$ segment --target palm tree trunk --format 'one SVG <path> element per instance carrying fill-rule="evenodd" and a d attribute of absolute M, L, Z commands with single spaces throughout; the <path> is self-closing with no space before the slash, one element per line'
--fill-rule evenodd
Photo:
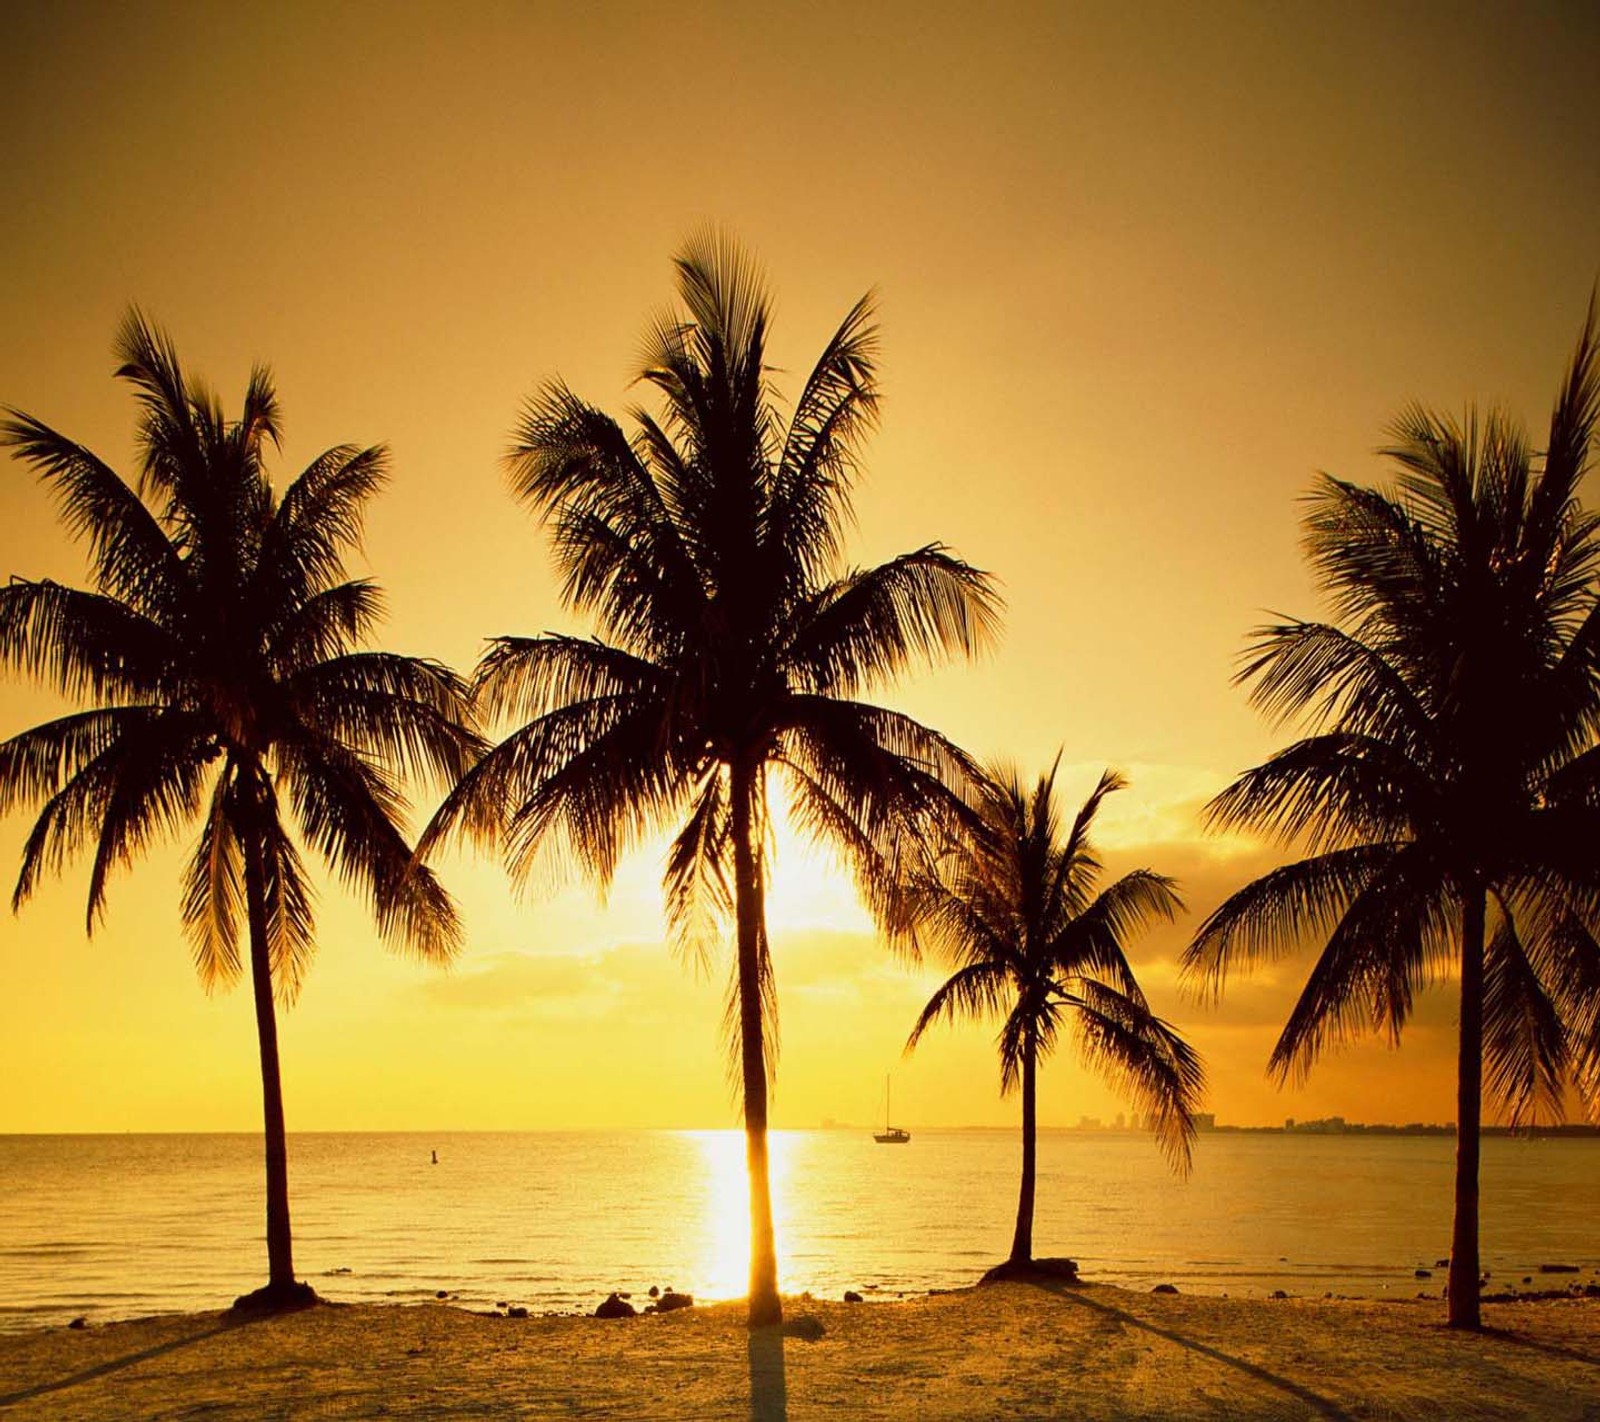
<path fill-rule="evenodd" d="M 753 1328 L 782 1322 L 782 1308 L 778 1292 L 775 1241 L 771 1208 L 767 1140 L 768 1098 L 762 992 L 763 897 L 754 841 L 755 828 L 752 807 L 757 766 L 735 762 L 730 771 L 731 813 L 735 863 L 739 1042 L 746 1138 L 751 1233 L 748 1325 Z"/>
<path fill-rule="evenodd" d="M 1453 1232 L 1448 1281 L 1448 1323 L 1451 1328 L 1480 1328 L 1479 1180 L 1482 1073 L 1484 940 L 1485 936 L 1485 892 L 1481 883 L 1472 883 L 1465 893 L 1463 911 L 1456 1162 Z"/>
<path fill-rule="evenodd" d="M 1025 1264 L 1031 1261 L 1036 1172 L 1036 1042 L 1032 1030 L 1026 1030 L 1024 1035 L 1021 1082 L 1022 1104 L 1022 1166 L 1019 1202 L 1010 1260 L 1014 1264 Z"/>
<path fill-rule="evenodd" d="M 296 1293 L 287 1182 L 286 1140 L 265 898 L 265 878 L 260 840 L 254 835 L 246 834 L 245 875 L 251 973 L 262 1077 L 266 1187 L 266 1234 L 270 1277 L 265 1293 L 288 1300 Z"/>

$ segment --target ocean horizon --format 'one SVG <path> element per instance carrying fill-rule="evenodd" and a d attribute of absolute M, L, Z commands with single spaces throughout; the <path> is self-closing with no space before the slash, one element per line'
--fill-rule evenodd
<path fill-rule="evenodd" d="M 332 1301 L 402 1303 L 442 1299 L 476 1310 L 514 1304 L 538 1313 L 588 1312 L 613 1289 L 643 1301 L 653 1284 L 708 1300 L 742 1296 L 749 1255 L 742 1131 L 604 1129 L 526 1132 L 304 1132 L 288 1138 L 297 1272 Z M 1174 1177 L 1144 1134 L 1066 1127 L 1040 1131 L 1035 1253 L 1076 1258 L 1086 1279 L 1147 1290 L 1159 1282 L 1204 1294 L 1437 1298 L 1449 1245 L 1454 1138 L 1448 1134 L 1221 1132 L 1201 1134 L 1189 1178 Z M 247 1133 L 0 1135 L 0 1330 L 220 1308 L 265 1278 L 260 1136 Z M 969 1284 L 1006 1253 L 1016 1210 L 1018 1133 L 995 1127 L 917 1129 L 907 1147 L 875 1145 L 866 1126 L 772 1132 L 773 1192 L 783 1291 L 891 1300 Z M 1482 1148 L 1482 1257 L 1493 1287 L 1540 1288 L 1600 1277 L 1595 1181 L 1600 1175 L 1600 1140 L 1592 1136 L 1487 1137 Z"/>

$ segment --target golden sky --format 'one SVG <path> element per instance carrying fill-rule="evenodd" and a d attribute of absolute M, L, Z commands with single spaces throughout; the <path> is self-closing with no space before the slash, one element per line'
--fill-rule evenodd
<path fill-rule="evenodd" d="M 1600 264 L 1600 22 L 1583 6 L 483 5 L 41 6 L 9 11 L 0 115 L 7 197 L 0 227 L 0 395 L 130 468 L 133 406 L 111 377 L 110 337 L 130 300 L 170 328 L 185 360 L 236 402 L 252 359 L 272 363 L 289 425 L 279 484 L 336 441 L 388 442 L 395 478 L 370 517 L 365 566 L 389 591 L 388 644 L 470 667 L 487 634 L 589 629 L 559 610 L 543 541 L 507 495 L 498 459 L 520 402 L 548 375 L 620 414 L 645 319 L 670 298 L 669 256 L 691 229 L 714 220 L 760 256 L 778 301 L 774 357 L 794 385 L 857 295 L 880 291 L 886 407 L 858 500 L 857 562 L 942 539 L 1001 578 L 1010 606 L 1004 646 L 984 663 L 921 677 L 889 698 L 977 751 L 1039 768 L 1062 747 L 1074 795 L 1113 763 L 1133 780 L 1102 817 L 1114 864 L 1176 873 L 1200 913 L 1270 861 L 1260 848 L 1206 842 L 1194 808 L 1276 743 L 1228 680 L 1244 634 L 1265 612 L 1318 610 L 1298 557 L 1297 499 L 1318 469 L 1370 480 L 1385 423 L 1405 401 L 1501 400 L 1542 427 Z M 282 1032 L 290 1129 L 733 1124 L 720 1040 L 723 977 L 697 978 L 662 949 L 656 855 L 641 853 L 601 909 L 584 889 L 518 903 L 494 864 L 465 855 L 444 865 L 466 913 L 471 946 L 447 976 L 386 955 L 354 902 L 326 887 L 319 959 Z M 0 921 L 0 1130 L 255 1129 L 260 1095 L 248 994 L 202 995 L 177 926 L 179 844 L 115 883 L 108 924 L 86 942 L 81 872 Z M 772 908 L 784 1034 L 774 1124 L 873 1120 L 888 1069 L 904 1125 L 1007 1124 L 988 1027 L 939 1030 L 905 1063 L 898 1047 L 935 978 L 890 959 L 828 862 L 783 844 Z M 1136 952 L 1150 995 L 1206 1051 L 1222 1120 L 1452 1118 L 1452 1001 L 1434 993 L 1398 1053 L 1377 1042 L 1326 1061 L 1304 1088 L 1277 1092 L 1262 1067 L 1304 964 L 1237 985 L 1216 1009 L 1179 993 L 1172 965 L 1194 918 Z M 49 499 L 19 466 L 0 464 L 0 573 L 82 581 L 83 556 L 56 531 Z M 1045 1125 L 1121 1110 L 1066 1055 L 1041 1077 Z M 15 683 L 0 686 L 0 733 L 40 720 L 51 703 Z M 26 824 L 0 822 L 0 867 L 10 883 Z"/>

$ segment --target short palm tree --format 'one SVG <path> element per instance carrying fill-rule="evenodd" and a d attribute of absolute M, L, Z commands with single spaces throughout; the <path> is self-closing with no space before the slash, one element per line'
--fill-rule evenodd
<path fill-rule="evenodd" d="M 1479 1326 L 1478 1167 L 1483 1083 L 1514 1114 L 1559 1105 L 1564 1081 L 1595 1097 L 1600 1079 L 1600 791 L 1600 614 L 1598 521 L 1577 503 L 1600 406 L 1593 306 L 1551 420 L 1547 450 L 1535 455 L 1519 425 L 1499 412 L 1459 424 L 1414 406 L 1392 428 L 1396 481 L 1380 490 L 1323 477 L 1310 495 L 1305 548 L 1336 614 L 1331 622 L 1289 621 L 1257 631 L 1239 676 L 1267 715 L 1304 722 L 1310 734 L 1235 781 L 1208 808 L 1214 825 L 1266 832 L 1310 852 L 1236 892 L 1201 927 L 1186 957 L 1187 968 L 1218 993 L 1230 969 L 1283 958 L 1311 937 L 1324 945 L 1269 1061 L 1279 1080 L 1305 1073 L 1324 1048 L 1379 1026 L 1397 1041 L 1418 990 L 1449 977 L 1459 977 L 1458 1143 L 1448 1309 L 1451 1326 Z"/>
<path fill-rule="evenodd" d="M 198 819 L 199 839 L 184 875 L 182 916 L 204 986 L 228 985 L 244 971 L 243 939 L 253 991 L 263 1085 L 269 1282 L 251 1298 L 268 1306 L 314 1298 L 294 1277 L 275 1004 L 293 1000 L 313 948 L 312 891 L 289 819 L 342 879 L 368 891 L 385 935 L 429 960 L 449 959 L 458 943 L 453 905 L 429 872 L 411 872 L 396 770 L 454 780 L 479 753 L 464 683 L 441 665 L 411 657 L 355 650 L 380 612 L 377 587 L 345 578 L 341 556 L 359 537 L 364 504 L 384 481 L 385 452 L 340 445 L 321 455 L 277 498 L 262 463 L 265 444 L 278 442 L 279 410 L 268 372 L 253 371 L 238 418 L 230 420 L 204 385 L 184 375 L 170 341 L 134 310 L 121 328 L 115 349 L 139 403 L 140 476 L 132 486 L 86 448 L 16 410 L 0 426 L 0 440 L 36 471 L 57 497 L 65 524 L 91 548 L 93 591 L 16 578 L 0 591 L 0 662 L 87 706 L 0 743 L 0 812 L 37 807 L 14 896 L 14 908 L 73 854 L 92 848 L 88 929 L 103 916 L 108 876 L 158 839 Z"/>
<path fill-rule="evenodd" d="M 559 383 L 548 383 L 524 410 L 508 460 L 515 492 L 550 528 L 568 607 L 595 615 L 605 640 L 556 635 L 495 638 L 477 673 L 483 711 L 522 723 L 469 774 L 436 817 L 425 842 L 457 826 L 504 840 L 516 876 L 549 855 L 607 883 L 622 852 L 650 832 L 676 824 L 664 871 L 669 921 L 684 942 L 732 918 L 736 950 L 727 1017 L 747 1136 L 752 1236 L 749 1312 L 752 1327 L 781 1319 L 767 1170 L 768 1091 L 776 1040 L 774 984 L 763 901 L 769 873 L 769 770 L 782 774 L 792 822 L 845 853 L 870 901 L 884 908 L 898 839 L 941 805 L 967 768 L 960 751 L 909 717 L 855 698 L 912 664 L 982 647 L 996 622 L 996 599 L 985 576 L 935 545 L 863 571 L 840 567 L 840 548 L 861 441 L 877 411 L 870 301 L 858 301 L 825 348 L 785 421 L 765 365 L 770 302 L 752 265 L 729 241 L 709 234 L 689 242 L 675 261 L 683 308 L 650 328 L 640 379 L 660 397 L 661 417 L 633 410 L 633 435 Z"/>
<path fill-rule="evenodd" d="M 1127 1093 L 1150 1120 L 1158 1142 L 1178 1168 L 1187 1171 L 1204 1078 L 1199 1058 L 1174 1030 L 1151 1012 L 1126 956 L 1130 937 L 1157 919 L 1170 921 L 1182 906 L 1172 879 L 1141 868 L 1100 889 L 1101 864 L 1089 836 L 1103 798 L 1126 784 L 1117 773 L 1106 771 L 1062 839 L 1055 792 L 1055 766 L 1029 791 L 1011 768 L 989 767 L 976 817 L 961 823 L 959 833 L 912 878 L 903 912 L 916 925 L 915 936 L 955 969 L 924 1007 L 906 1043 L 908 1053 L 939 1019 L 1000 1019 L 1001 1094 L 1022 1089 L 1022 1185 L 1008 1266 L 1025 1268 L 1031 1261 L 1036 1172 L 1036 1076 L 1038 1065 L 1069 1027 L 1085 1063 Z"/>

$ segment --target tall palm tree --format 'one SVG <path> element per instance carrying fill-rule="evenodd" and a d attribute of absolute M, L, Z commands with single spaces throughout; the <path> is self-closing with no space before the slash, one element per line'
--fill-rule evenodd
<path fill-rule="evenodd" d="M 1103 798 L 1126 785 L 1121 776 L 1108 770 L 1080 809 L 1063 841 L 1055 794 L 1056 765 L 1029 791 L 1012 768 L 990 766 L 977 813 L 942 851 L 914 874 L 904 910 L 921 937 L 955 968 L 921 1011 L 906 1045 L 909 1053 L 937 1020 L 1000 1018 L 1001 1094 L 1022 1089 L 1022 1175 L 1009 1267 L 1031 1263 L 1036 1171 L 1036 1074 L 1039 1061 L 1056 1047 L 1064 1026 L 1072 1028 L 1083 1061 L 1125 1091 L 1151 1120 L 1159 1144 L 1178 1168 L 1187 1172 L 1204 1077 L 1200 1059 L 1169 1025 L 1152 1014 L 1126 957 L 1128 939 L 1155 919 L 1170 921 L 1182 906 L 1173 881 L 1147 869 L 1134 870 L 1100 889 L 1101 864 L 1089 836 Z"/>
<path fill-rule="evenodd" d="M 878 407 L 870 300 L 857 302 L 825 348 L 785 421 L 765 363 L 770 304 L 757 271 L 729 240 L 709 233 L 691 240 L 674 261 L 684 310 L 659 318 L 649 330 L 640 378 L 659 397 L 661 416 L 632 410 L 633 435 L 557 381 L 545 385 L 523 411 L 508 459 L 515 494 L 549 526 L 568 608 L 595 616 L 604 640 L 558 635 L 495 638 L 476 674 L 483 710 L 522 723 L 467 776 L 436 817 L 423 846 L 455 826 L 504 839 L 513 873 L 525 877 L 541 858 L 582 869 L 603 885 L 626 848 L 660 827 L 677 824 L 664 871 L 668 918 L 679 941 L 693 944 L 731 916 L 736 947 L 727 1018 L 746 1126 L 752 1234 L 749 1315 L 752 1327 L 781 1319 L 767 1168 L 768 1091 L 776 1044 L 775 991 L 763 902 L 770 869 L 769 771 L 782 775 L 792 822 L 846 855 L 870 904 L 887 909 L 898 837 L 939 806 L 967 767 L 961 752 L 910 717 L 855 698 L 910 665 L 982 647 L 997 621 L 996 600 L 986 576 L 934 545 L 862 571 L 841 568 L 840 556 L 859 447 Z"/>
<path fill-rule="evenodd" d="M 1306 1073 L 1322 1049 L 1377 1026 L 1397 1041 L 1420 988 L 1456 975 L 1460 994 L 1455 1194 L 1448 1309 L 1451 1326 L 1479 1326 L 1478 1167 L 1483 1084 L 1514 1114 L 1559 1105 L 1565 1080 L 1594 1098 L 1600 1088 L 1600 867 L 1600 669 L 1600 525 L 1577 502 L 1600 408 L 1594 303 L 1554 410 L 1546 450 L 1536 455 L 1519 424 L 1499 412 L 1458 423 L 1413 406 L 1392 427 L 1395 482 L 1378 490 L 1323 476 L 1310 495 L 1304 546 L 1335 613 L 1332 622 L 1289 621 L 1257 631 L 1238 678 L 1268 716 L 1301 721 L 1310 733 L 1233 783 L 1208 806 L 1213 824 L 1266 832 L 1309 852 L 1233 894 L 1201 927 L 1185 958 L 1188 968 L 1219 993 L 1230 969 L 1282 958 L 1311 936 L 1325 944 L 1269 1061 L 1279 1080 Z"/>
<path fill-rule="evenodd" d="M 238 418 L 228 419 L 214 394 L 183 372 L 170 340 L 135 309 L 120 328 L 115 350 L 138 402 L 139 478 L 128 483 L 91 452 L 32 417 L 9 409 L 0 437 L 56 494 L 66 526 L 90 545 L 93 590 L 16 578 L 0 591 L 0 662 L 87 706 L 0 743 L 0 812 L 37 806 L 12 904 L 20 908 L 43 875 L 93 847 L 86 922 L 91 933 L 104 914 L 108 876 L 155 841 L 199 819 L 199 839 L 184 874 L 182 917 L 203 986 L 228 985 L 242 974 L 241 924 L 254 1000 L 263 1086 L 269 1283 L 242 1302 L 284 1305 L 315 1298 L 294 1276 L 275 1004 L 293 1001 L 313 949 L 312 891 L 289 819 L 342 879 L 366 890 L 385 936 L 430 961 L 448 960 L 459 943 L 453 904 L 428 871 L 411 872 L 397 770 L 454 782 L 482 749 L 471 725 L 466 686 L 444 666 L 412 657 L 357 650 L 381 611 L 375 584 L 345 578 L 342 556 L 359 539 L 364 505 L 385 479 L 386 452 L 341 445 L 324 452 L 278 498 L 262 463 L 266 444 L 279 442 L 279 409 L 268 371 L 253 370 Z"/>

